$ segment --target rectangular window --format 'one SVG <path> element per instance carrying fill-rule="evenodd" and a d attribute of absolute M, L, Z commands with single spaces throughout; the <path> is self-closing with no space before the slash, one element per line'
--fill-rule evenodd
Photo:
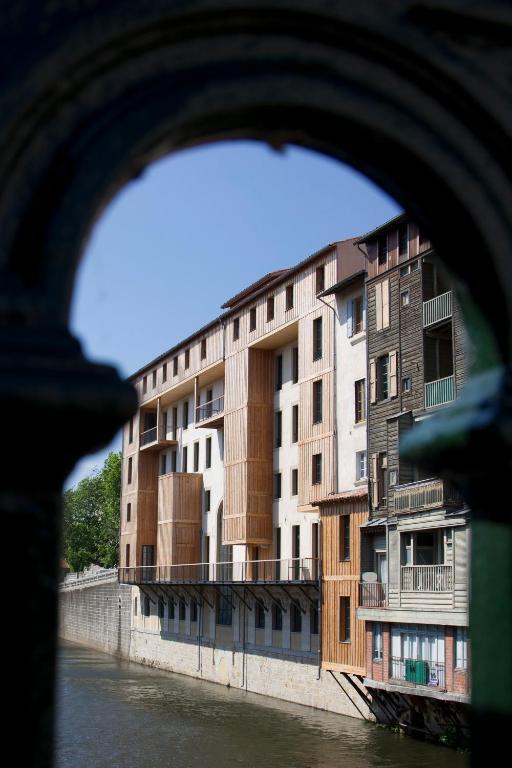
<path fill-rule="evenodd" d="M 225 586 L 219 586 L 216 604 L 216 623 L 219 625 L 228 626 L 232 626 L 232 603 L 230 597 L 230 588 Z"/>
<path fill-rule="evenodd" d="M 205 510 L 206 512 L 210 511 L 211 507 L 211 491 L 209 490 L 205 490 Z"/>
<path fill-rule="evenodd" d="M 302 633 L 302 616 L 301 612 L 297 606 L 292 602 L 291 609 L 290 624 L 290 628 L 292 633 Z"/>
<path fill-rule="evenodd" d="M 176 450 L 172 450 L 171 455 L 171 472 L 176 473 L 177 471 L 177 452 Z"/>
<path fill-rule="evenodd" d="M 274 498 L 276 499 L 280 499 L 281 497 L 281 477 L 282 479 L 281 473 L 275 473 L 274 476 Z"/>
<path fill-rule="evenodd" d="M 278 448 L 282 447 L 282 411 L 276 411 L 275 414 L 275 434 L 274 447 Z"/>
<path fill-rule="evenodd" d="M 286 309 L 287 311 L 293 308 L 294 304 L 294 288 L 293 284 L 291 284 L 286 287 Z"/>
<path fill-rule="evenodd" d="M 130 544 L 126 544 L 125 553 L 125 564 L 126 568 L 129 568 L 130 566 Z"/>
<path fill-rule="evenodd" d="M 389 355 L 385 355 L 377 359 L 377 399 L 380 401 L 387 399 L 389 395 L 389 381 L 388 377 L 389 373 Z"/>
<path fill-rule="evenodd" d="M 252 332 L 256 330 L 256 308 L 254 307 L 250 309 L 250 316 L 249 331 Z"/>
<path fill-rule="evenodd" d="M 205 466 L 206 470 L 207 469 L 211 468 L 212 458 L 212 437 L 207 437 L 206 440 L 205 464 Z"/>
<path fill-rule="evenodd" d="M 317 295 L 325 290 L 325 267 L 326 266 L 322 265 L 318 267 L 317 266 L 315 278 L 316 292 Z"/>
<path fill-rule="evenodd" d="M 126 522 L 130 522 L 131 520 L 131 503 L 129 503 L 127 504 L 126 517 Z"/>
<path fill-rule="evenodd" d="M 347 514 L 339 516 L 339 560 L 342 561 L 350 560 L 350 515 Z"/>
<path fill-rule="evenodd" d="M 159 598 L 158 603 L 158 615 L 160 619 L 164 619 L 164 600 L 161 598 Z"/>
<path fill-rule="evenodd" d="M 157 372 L 155 369 L 152 374 L 152 387 L 155 388 L 157 384 Z"/>
<path fill-rule="evenodd" d="M 322 480 L 322 453 L 318 454 L 314 454 L 312 457 L 312 484 L 320 484 Z"/>
<path fill-rule="evenodd" d="M 131 484 L 132 480 L 132 458 L 131 456 L 128 460 L 128 475 L 127 480 L 128 484 Z"/>
<path fill-rule="evenodd" d="M 255 629 L 265 629 L 265 609 L 262 603 L 258 600 L 255 604 Z"/>
<path fill-rule="evenodd" d="M 388 250 L 387 233 L 378 238 L 378 264 L 381 266 L 387 264 L 388 258 Z"/>
<path fill-rule="evenodd" d="M 130 420 L 129 425 L 129 443 L 132 443 L 133 441 L 133 425 L 134 427 L 133 416 Z"/>
<path fill-rule="evenodd" d="M 147 391 L 147 376 L 144 376 L 143 379 L 143 393 L 144 395 Z"/>
<path fill-rule="evenodd" d="M 274 297 L 272 296 L 273 297 L 268 297 L 267 302 L 267 322 L 269 322 L 273 320 L 274 319 L 275 303 Z"/>
<path fill-rule="evenodd" d="M 173 407 L 172 412 L 172 434 L 173 440 L 177 440 L 178 415 L 178 409 L 177 407 Z"/>
<path fill-rule="evenodd" d="M 399 261 L 403 261 L 407 259 L 409 255 L 409 247 L 408 228 L 408 224 L 404 223 L 398 227 L 398 241 Z"/>
<path fill-rule="evenodd" d="M 235 341 L 239 340 L 240 330 L 240 321 L 239 317 L 238 317 L 233 320 L 233 341 Z"/>
<path fill-rule="evenodd" d="M 170 621 L 174 621 L 175 617 L 175 605 L 174 600 L 175 599 L 171 598 L 168 601 L 168 620 Z"/>
<path fill-rule="evenodd" d="M 283 379 L 283 359 L 282 355 L 278 355 L 275 359 L 275 390 L 278 391 L 282 389 Z"/>
<path fill-rule="evenodd" d="M 467 633 L 467 629 L 462 627 L 455 627 L 454 658 L 454 667 L 457 669 L 467 669 L 468 663 L 468 657 L 467 648 L 468 644 Z"/>
<path fill-rule="evenodd" d="M 189 401 L 187 400 L 183 403 L 182 422 L 182 426 L 183 430 L 188 428 L 189 420 Z"/>
<path fill-rule="evenodd" d="M 340 642 L 350 642 L 351 636 L 350 611 L 350 597 L 340 597 L 339 610 L 339 638 Z"/>
<path fill-rule="evenodd" d="M 164 363 L 162 367 L 162 381 L 165 382 L 167 381 L 167 363 Z"/>
<path fill-rule="evenodd" d="M 201 360 L 202 360 L 206 359 L 207 353 L 207 343 L 206 339 L 202 339 L 201 342 Z"/>
<path fill-rule="evenodd" d="M 282 609 L 274 603 L 272 605 L 272 629 L 275 631 L 282 631 Z"/>
<path fill-rule="evenodd" d="M 161 455 L 161 459 L 160 474 L 164 476 L 167 472 L 167 453 L 166 455 L 165 453 Z"/>
<path fill-rule="evenodd" d="M 402 378 L 402 390 L 401 390 L 403 394 L 407 394 L 411 392 L 412 388 L 412 381 L 411 377 L 406 377 Z"/>
<path fill-rule="evenodd" d="M 173 375 L 174 377 L 178 375 L 178 356 L 175 356 L 173 359 Z"/>
<path fill-rule="evenodd" d="M 192 623 L 196 623 L 198 619 L 198 605 L 197 601 L 193 598 L 191 605 L 191 621 Z"/>
<path fill-rule="evenodd" d="M 380 622 L 373 622 L 372 643 L 372 655 L 373 661 L 382 661 L 383 657 L 383 648 L 382 625 Z"/>
<path fill-rule="evenodd" d="M 298 404 L 292 405 L 292 443 L 298 443 L 299 421 L 299 408 Z"/>
<path fill-rule="evenodd" d="M 321 423 L 323 418 L 323 384 L 322 380 L 318 380 L 313 383 L 313 424 Z"/>
<path fill-rule="evenodd" d="M 401 306 L 404 307 L 408 306 L 410 302 L 410 293 L 408 289 L 403 291 L 402 291 L 400 295 L 401 301 Z"/>
<path fill-rule="evenodd" d="M 298 383 L 299 375 L 299 366 L 298 351 L 298 347 L 292 347 L 292 380 L 293 384 Z"/>
<path fill-rule="evenodd" d="M 365 379 L 362 379 L 355 382 L 354 386 L 355 390 L 355 423 L 359 423 L 365 421 L 366 417 L 366 404 L 365 383 Z"/>
<path fill-rule="evenodd" d="M 353 299 L 353 335 L 361 333 L 364 329 L 364 321 L 363 300 L 363 296 L 360 296 Z"/>
<path fill-rule="evenodd" d="M 188 369 L 190 365 L 190 351 L 188 348 L 185 352 L 184 359 L 184 365 L 185 369 Z"/>
<path fill-rule="evenodd" d="M 298 495 L 298 469 L 294 467 L 291 471 L 291 496 L 293 497 Z"/>
<path fill-rule="evenodd" d="M 181 621 L 185 621 L 186 619 L 186 604 L 184 600 L 180 598 L 179 605 L 179 620 Z"/>
<path fill-rule="evenodd" d="M 315 361 L 322 358 L 323 353 L 322 324 L 322 317 L 318 317 L 313 320 L 313 361 Z"/>
<path fill-rule="evenodd" d="M 356 480 L 362 480 L 367 478 L 367 450 L 356 452 Z"/>
<path fill-rule="evenodd" d="M 194 468 L 193 472 L 198 472 L 199 470 L 199 442 L 195 442 L 194 445 L 194 465 L 193 463 Z"/>
<path fill-rule="evenodd" d="M 143 602 L 143 614 L 145 617 L 149 617 L 151 613 L 149 597 L 145 596 Z"/>
<path fill-rule="evenodd" d="M 187 473 L 188 469 L 188 448 L 186 445 L 184 448 L 183 446 L 182 459 L 182 471 L 183 473 Z"/>

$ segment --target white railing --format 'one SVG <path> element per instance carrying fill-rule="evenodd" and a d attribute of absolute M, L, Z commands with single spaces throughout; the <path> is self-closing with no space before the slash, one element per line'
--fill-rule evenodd
<path fill-rule="evenodd" d="M 452 591 L 453 585 L 453 566 L 449 565 L 408 565 L 406 566 L 401 566 L 401 591 L 408 592 L 447 592 Z"/>
<path fill-rule="evenodd" d="M 67 574 L 59 586 L 61 591 L 66 591 L 79 588 L 86 586 L 90 586 L 99 582 L 106 582 L 117 581 L 118 577 L 118 568 L 110 569 L 99 569 L 92 571 L 84 571 Z"/>
<path fill-rule="evenodd" d="M 452 316 L 452 291 L 448 291 L 427 301 L 423 302 L 423 327 L 425 328 L 449 318 Z"/>
<path fill-rule="evenodd" d="M 196 407 L 196 423 L 221 415 L 224 411 L 224 395 L 221 396 Z"/>
<path fill-rule="evenodd" d="M 436 406 L 453 401 L 455 398 L 455 387 L 454 378 L 453 374 L 448 377 L 425 383 L 425 408 L 435 407 Z"/>

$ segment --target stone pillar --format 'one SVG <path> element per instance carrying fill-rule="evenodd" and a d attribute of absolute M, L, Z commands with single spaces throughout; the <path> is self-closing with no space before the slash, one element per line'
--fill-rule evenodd
<path fill-rule="evenodd" d="M 290 627 L 291 615 L 291 604 L 288 600 L 286 605 L 283 600 L 283 605 L 286 611 L 283 610 L 282 619 L 282 645 L 281 643 L 283 649 L 289 649 L 291 645 Z"/>
<path fill-rule="evenodd" d="M 272 635 L 272 605 L 274 605 L 270 602 L 267 604 L 270 610 L 266 613 L 265 617 L 265 621 L 264 640 L 265 646 L 273 646 Z"/>

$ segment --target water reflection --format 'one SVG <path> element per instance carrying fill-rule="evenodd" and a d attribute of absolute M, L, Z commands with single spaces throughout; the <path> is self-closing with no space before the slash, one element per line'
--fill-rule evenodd
<path fill-rule="evenodd" d="M 342 765 L 351 768 L 403 767 L 428 768 L 465 768 L 469 760 L 447 749 L 417 742 L 354 719 L 275 700 L 178 675 L 123 662 L 90 650 L 66 644 L 61 647 L 59 657 L 57 740 L 57 765 L 61 768 L 103 767 L 148 768 L 167 766 L 212 768 L 227 765 L 264 768 L 336 768 Z"/>

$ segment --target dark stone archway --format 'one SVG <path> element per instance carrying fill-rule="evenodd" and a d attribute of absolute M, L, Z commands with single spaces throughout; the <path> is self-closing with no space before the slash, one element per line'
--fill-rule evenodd
<path fill-rule="evenodd" d="M 22 743 L 22 765 L 49 765 L 54 642 L 58 499 L 64 478 L 79 457 L 107 442 L 135 407 L 135 395 L 112 369 L 88 363 L 66 328 L 75 272 L 93 223 L 118 189 L 155 159 L 178 148 L 228 138 L 262 139 L 277 147 L 292 141 L 353 164 L 401 202 L 424 228 L 459 278 L 459 290 L 476 353 L 467 393 L 443 422 L 423 431 L 414 449 L 440 473 L 453 475 L 462 485 L 476 513 L 473 594 L 474 700 L 482 734 L 489 723 L 505 725 L 511 714 L 511 546 L 507 500 L 499 485 L 510 464 L 509 364 L 512 303 L 512 181 L 510 173 L 512 105 L 507 47 L 512 35 L 512 7 L 507 3 L 452 0 L 399 1 L 221 0 L 46 0 L 38 4 L 21 0 L 5 9 L 2 27 L 3 86 L 0 98 L 0 381 L 6 439 L 1 509 L 6 521 L 7 573 L 17 573 L 12 585 L 24 599 L 18 652 L 24 663 L 21 682 L 19 669 L 8 671 L 13 723 L 22 715 L 33 736 Z M 28 436 L 35 437 L 34 459 L 27 467 Z"/>

